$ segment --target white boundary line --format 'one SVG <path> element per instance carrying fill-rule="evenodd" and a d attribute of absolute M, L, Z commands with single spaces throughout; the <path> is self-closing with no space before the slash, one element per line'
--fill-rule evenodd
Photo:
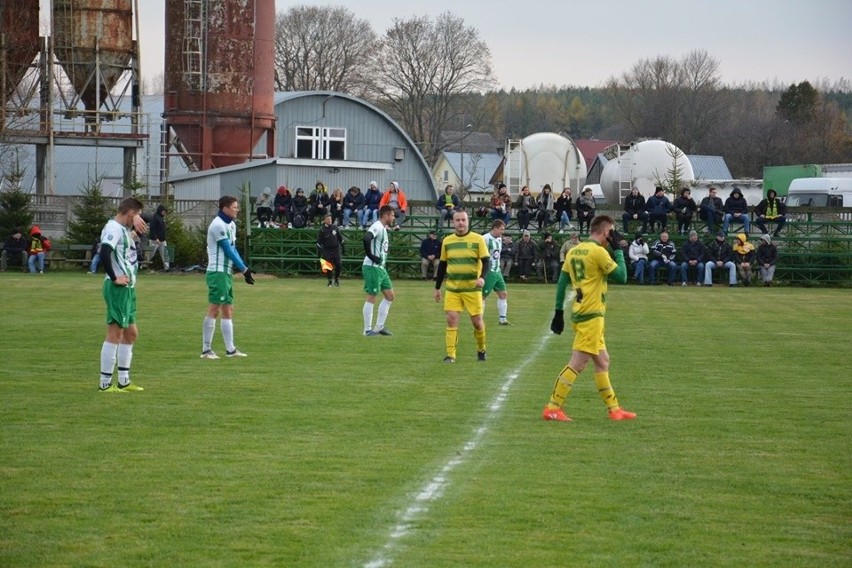
<path fill-rule="evenodd" d="M 544 348 L 552 334 L 548 331 L 537 343 L 537 347 L 517 368 L 510 372 L 496 395 L 488 405 L 488 412 L 483 422 L 473 430 L 471 438 L 440 469 L 413 497 L 408 505 L 396 515 L 399 521 L 390 531 L 388 539 L 382 548 L 373 555 L 372 560 L 364 564 L 364 568 L 385 568 L 393 563 L 394 553 L 398 551 L 401 539 L 411 534 L 413 522 L 427 513 L 429 509 L 429 503 L 437 502 L 450 482 L 450 475 L 456 467 L 462 464 L 471 453 L 477 449 L 482 439 L 488 431 L 489 424 L 501 410 L 515 381 L 523 370 L 531 361 L 535 360 Z"/>

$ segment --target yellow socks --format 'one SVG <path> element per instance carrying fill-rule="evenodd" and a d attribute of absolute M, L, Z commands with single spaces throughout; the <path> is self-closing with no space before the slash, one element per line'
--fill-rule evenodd
<path fill-rule="evenodd" d="M 567 364 L 562 370 L 557 377 L 550 400 L 547 406 L 549 408 L 561 408 L 573 385 L 578 375 L 576 371 L 569 366 Z"/>
<path fill-rule="evenodd" d="M 594 377 L 599 393 L 608 410 L 614 410 L 620 407 L 613 389 L 611 385 L 608 372 L 604 372 L 602 373 L 596 373 Z"/>
<path fill-rule="evenodd" d="M 477 346 L 478 351 L 486 351 L 486 333 L 484 325 L 481 330 L 474 328 L 474 336 L 476 340 Z"/>
<path fill-rule="evenodd" d="M 458 339 L 458 328 L 446 328 L 445 338 L 446 348 L 447 355 L 452 358 L 456 358 L 456 350 Z"/>

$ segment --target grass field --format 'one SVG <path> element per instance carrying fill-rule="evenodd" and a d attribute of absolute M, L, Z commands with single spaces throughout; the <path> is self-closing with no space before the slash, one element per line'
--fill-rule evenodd
<path fill-rule="evenodd" d="M 104 330 L 99 277 L 64 272 L 39 276 L 5 273 L 0 284 L 0 567 L 222 566 L 448 567 L 611 566 L 852 566 L 852 427 L 850 423 L 852 296 L 848 290 L 611 287 L 607 320 L 613 384 L 624 407 L 640 414 L 636 422 L 608 422 L 589 370 L 583 373 L 566 404 L 573 424 L 542 423 L 539 413 L 570 350 L 571 332 L 558 337 L 548 333 L 554 288 L 541 285 L 510 285 L 510 327 L 497 327 L 494 299 L 488 304 L 488 362 L 477 363 L 470 323 L 462 322 L 458 363 L 443 364 L 443 312 L 432 299 L 430 283 L 399 281 L 388 323 L 394 337 L 361 337 L 361 282 L 348 279 L 336 290 L 315 279 L 262 279 L 253 287 L 236 282 L 235 334 L 248 359 L 199 360 L 200 335 L 207 294 L 202 276 L 142 275 L 139 287 L 139 336 L 131 374 L 144 393 L 108 395 L 97 393 L 98 358 Z M 214 349 L 224 352 L 218 328 Z"/>

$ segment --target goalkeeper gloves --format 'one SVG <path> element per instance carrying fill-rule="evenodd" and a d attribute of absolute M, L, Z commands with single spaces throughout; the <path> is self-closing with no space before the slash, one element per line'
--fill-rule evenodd
<path fill-rule="evenodd" d="M 254 285 L 255 281 L 252 274 L 251 270 L 247 268 L 243 274 L 246 283 L 250 285 Z"/>
<path fill-rule="evenodd" d="M 555 310 L 553 318 L 551 322 L 550 328 L 552 332 L 558 335 L 562 333 L 564 329 L 564 310 L 560 309 Z"/>

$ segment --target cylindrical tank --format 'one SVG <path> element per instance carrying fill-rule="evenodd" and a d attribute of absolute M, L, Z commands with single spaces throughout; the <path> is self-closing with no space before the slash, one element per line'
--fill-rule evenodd
<path fill-rule="evenodd" d="M 511 189 L 515 190 L 527 184 L 534 194 L 538 194 L 545 184 L 549 184 L 554 195 L 558 196 L 564 187 L 572 187 L 575 196 L 579 194 L 579 190 L 586 181 L 587 169 L 584 157 L 571 138 L 556 133 L 543 132 L 532 134 L 522 139 L 520 145 L 511 149 L 507 161 L 520 165 L 519 187 Z M 517 152 L 518 156 L 513 155 Z"/>
<path fill-rule="evenodd" d="M 638 187 L 641 194 L 647 198 L 654 194 L 654 188 L 670 178 L 676 162 L 682 187 L 690 186 L 696 179 L 690 161 L 682 151 L 671 143 L 660 140 L 647 140 L 632 145 L 629 150 L 621 154 L 619 158 L 608 161 L 601 174 L 600 184 L 607 203 L 614 204 L 622 203 L 621 189 L 626 195 L 632 186 Z"/>
<path fill-rule="evenodd" d="M 274 68 L 275 0 L 203 0 L 196 2 L 181 0 L 166 0 L 165 96 L 164 117 L 202 169 L 238 164 L 248 159 L 261 136 L 274 128 Z"/>
<path fill-rule="evenodd" d="M 126 70 L 134 53 L 132 0 L 53 0 L 53 52 L 84 103 L 86 110 L 98 110 L 98 101 L 103 102 Z M 98 72 L 100 76 L 99 84 L 96 78 Z"/>
<path fill-rule="evenodd" d="M 5 85 L 4 99 L 12 94 L 19 84 L 33 60 L 39 51 L 39 4 L 30 0 L 3 0 L 0 4 L 0 34 L 4 35 L 3 51 L 0 55 L 0 63 L 5 57 L 5 73 L 3 78 Z"/>

